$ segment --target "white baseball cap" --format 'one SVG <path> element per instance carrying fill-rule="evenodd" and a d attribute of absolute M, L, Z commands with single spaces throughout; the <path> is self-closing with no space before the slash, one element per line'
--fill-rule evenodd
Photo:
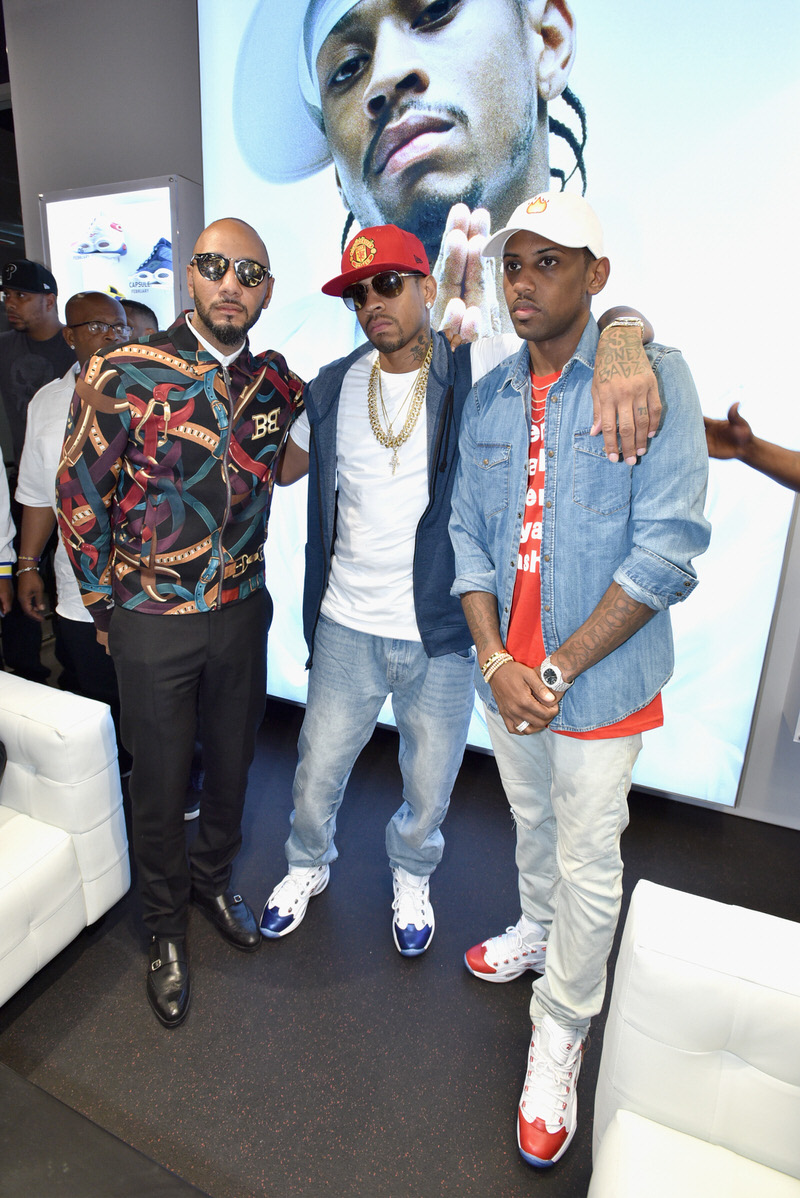
<path fill-rule="evenodd" d="M 518 232 L 525 231 L 535 233 L 547 238 L 555 244 L 571 248 L 588 248 L 596 258 L 603 257 L 603 235 L 600 223 L 592 208 L 584 198 L 574 193 L 560 192 L 543 192 L 520 204 L 515 210 L 508 225 L 490 236 L 481 252 L 483 257 L 501 257 L 509 238 Z"/>
<path fill-rule="evenodd" d="M 271 183 L 293 182 L 319 172 L 333 160 L 323 131 L 322 106 L 315 64 L 321 48 L 333 28 L 360 0 L 269 0 L 259 0 L 241 40 L 234 78 L 233 101 L 234 130 L 242 155 L 252 170 Z"/>

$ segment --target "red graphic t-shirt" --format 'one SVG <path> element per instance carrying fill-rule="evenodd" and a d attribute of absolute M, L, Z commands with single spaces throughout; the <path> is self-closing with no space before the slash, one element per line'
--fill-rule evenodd
<path fill-rule="evenodd" d="M 537 668 L 546 657 L 541 626 L 541 549 L 545 472 L 545 454 L 543 438 L 544 417 L 549 389 L 560 379 L 560 371 L 547 376 L 531 375 L 532 386 L 531 436 L 528 470 L 528 485 L 506 647 L 514 659 L 532 668 Z M 588 732 L 567 732 L 559 730 L 559 734 L 581 739 L 603 739 L 630 735 L 663 725 L 662 703 L 660 693 L 650 704 L 622 720 Z"/>

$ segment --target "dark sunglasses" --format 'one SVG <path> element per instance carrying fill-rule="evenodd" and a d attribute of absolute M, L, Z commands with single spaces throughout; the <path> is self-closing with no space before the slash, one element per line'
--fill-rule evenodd
<path fill-rule="evenodd" d="M 420 272 L 400 272 L 392 270 L 375 275 L 369 282 L 357 282 L 344 289 L 342 297 L 347 307 L 354 311 L 360 310 L 365 304 L 370 287 L 382 298 L 395 298 L 402 293 L 404 286 L 404 277 L 423 277 Z"/>
<path fill-rule="evenodd" d="M 231 259 L 215 253 L 203 253 L 194 255 L 189 264 L 196 266 L 202 276 L 209 281 L 218 282 L 225 276 L 231 263 Z M 244 258 L 233 261 L 233 266 L 236 277 L 243 286 L 252 288 L 260 285 L 272 275 L 268 268 L 254 260 Z"/>

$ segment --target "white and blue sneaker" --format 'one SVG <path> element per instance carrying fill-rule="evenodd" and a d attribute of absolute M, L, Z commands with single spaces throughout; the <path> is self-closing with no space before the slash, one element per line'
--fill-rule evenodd
<path fill-rule="evenodd" d="M 394 915 L 392 928 L 394 941 L 399 952 L 405 956 L 416 956 L 424 952 L 432 941 L 435 925 L 434 913 L 429 896 L 429 876 L 421 877 L 411 874 L 399 867 L 392 867 L 394 898 L 392 905 Z"/>
<path fill-rule="evenodd" d="M 290 867 L 289 872 L 274 889 L 268 898 L 260 919 L 260 930 L 263 936 L 269 938 L 280 938 L 295 930 L 304 918 L 310 898 L 321 893 L 328 885 L 330 873 L 329 866 L 324 864 L 313 867 Z"/>

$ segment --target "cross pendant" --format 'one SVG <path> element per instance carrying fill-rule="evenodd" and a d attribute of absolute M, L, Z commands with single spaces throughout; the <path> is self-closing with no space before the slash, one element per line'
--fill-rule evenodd
<path fill-rule="evenodd" d="M 394 449 L 391 462 L 392 468 L 392 474 L 395 475 L 396 471 L 399 461 L 398 455 L 396 449 Z"/>

